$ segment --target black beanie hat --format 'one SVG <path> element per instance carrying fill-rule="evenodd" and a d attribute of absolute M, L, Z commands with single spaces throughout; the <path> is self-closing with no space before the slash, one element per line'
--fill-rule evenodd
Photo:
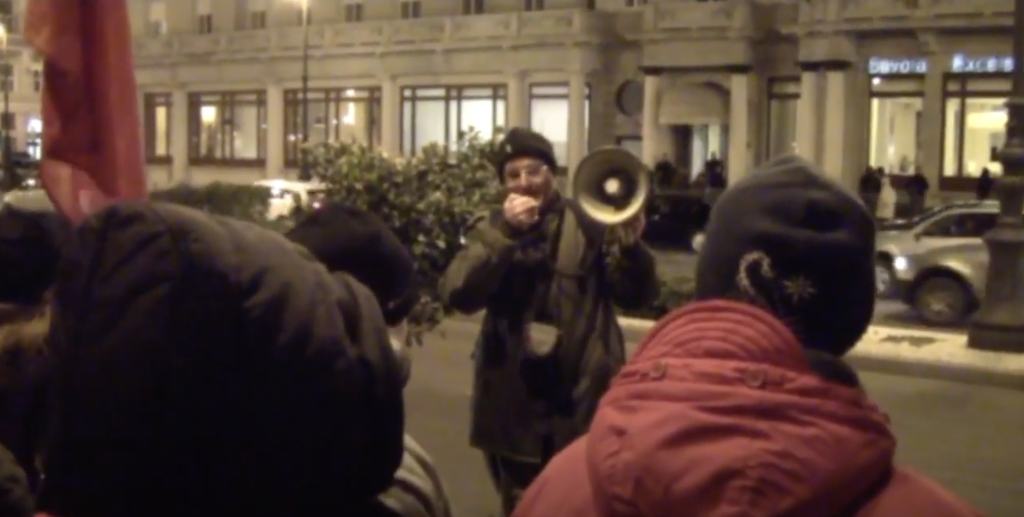
<path fill-rule="evenodd" d="M 528 128 L 515 127 L 509 130 L 501 141 L 495 166 L 499 179 L 503 179 L 504 168 L 508 162 L 516 158 L 525 157 L 531 157 L 539 160 L 549 167 L 552 173 L 556 172 L 557 164 L 552 143 L 542 135 Z"/>
<path fill-rule="evenodd" d="M 54 281 L 62 243 L 64 236 L 70 234 L 70 225 L 60 214 L 53 212 L 26 210 L 7 205 L 0 209 L 0 303 L 16 305 L 29 305 L 39 303 Z"/>
<path fill-rule="evenodd" d="M 870 324 L 875 303 L 874 280 L 875 225 L 865 206 L 847 189 L 824 176 L 814 165 L 799 157 L 790 155 L 775 158 L 726 191 L 712 209 L 696 271 L 696 299 L 731 298 L 757 304 L 773 313 L 795 333 L 805 347 L 839 357 L 854 347 Z"/>
<path fill-rule="evenodd" d="M 290 240 L 305 247 L 331 272 L 343 272 L 349 274 L 372 291 L 379 302 L 386 321 L 390 326 L 399 323 L 410 313 L 418 301 L 418 292 L 414 282 L 415 262 L 406 248 L 382 220 L 375 215 L 355 207 L 334 203 L 327 203 L 307 216 L 285 235 Z"/>

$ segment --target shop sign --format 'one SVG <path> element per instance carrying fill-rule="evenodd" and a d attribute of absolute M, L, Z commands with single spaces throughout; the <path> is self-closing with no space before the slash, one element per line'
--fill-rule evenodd
<path fill-rule="evenodd" d="M 1002 56 L 986 56 L 976 57 L 963 54 L 955 54 L 952 58 L 949 70 L 953 73 L 967 74 L 978 73 L 1007 73 L 1012 72 L 1014 65 L 1014 61 L 1012 57 Z"/>
<path fill-rule="evenodd" d="M 868 74 L 872 76 L 899 75 L 914 75 L 927 73 L 928 65 L 927 58 L 899 58 L 871 57 L 868 62 Z"/>

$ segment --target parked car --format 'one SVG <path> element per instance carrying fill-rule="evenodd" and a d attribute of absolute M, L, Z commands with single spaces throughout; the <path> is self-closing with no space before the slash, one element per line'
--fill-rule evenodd
<path fill-rule="evenodd" d="M 696 191 L 684 191 L 680 192 L 657 193 L 648 203 L 645 215 L 647 222 L 643 237 L 645 242 L 654 246 L 699 251 L 704 242 L 704 230 L 708 220 L 710 208 L 703 198 L 703 193 Z"/>
<path fill-rule="evenodd" d="M 317 182 L 308 182 L 283 179 L 257 180 L 256 185 L 266 187 L 270 190 L 271 196 L 268 211 L 268 219 L 273 220 L 288 217 L 294 214 L 296 210 L 305 207 L 318 208 L 326 190 L 325 186 Z"/>
<path fill-rule="evenodd" d="M 913 255 L 930 250 L 963 244 L 981 244 L 981 237 L 996 225 L 1000 205 L 995 201 L 972 201 L 944 205 L 930 209 L 913 218 L 897 220 L 881 224 L 876 239 L 876 291 L 879 296 L 887 296 L 893 288 L 894 260 L 897 257 Z"/>
<path fill-rule="evenodd" d="M 12 206 L 21 210 L 36 211 L 54 211 L 55 207 L 46 192 L 40 188 L 34 189 L 24 189 L 11 191 L 3 195 L 2 202 L 3 206 Z"/>
<path fill-rule="evenodd" d="M 962 323 L 977 310 L 984 293 L 989 258 L 986 246 L 980 240 L 976 242 L 947 246 L 905 256 L 896 256 L 893 261 L 894 282 L 892 292 L 907 305 L 912 308 L 923 321 L 931 325 L 944 326 Z"/>

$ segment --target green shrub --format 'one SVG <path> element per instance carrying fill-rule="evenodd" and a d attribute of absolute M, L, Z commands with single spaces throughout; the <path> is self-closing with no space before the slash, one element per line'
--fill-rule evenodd
<path fill-rule="evenodd" d="M 415 337 L 437 325 L 445 315 L 437 288 L 440 277 L 460 248 L 461 231 L 475 214 L 493 208 L 500 199 L 501 188 L 492 164 L 499 136 L 487 141 L 472 131 L 462 136 L 456 150 L 447 150 L 439 145 L 429 145 L 413 158 L 392 158 L 363 144 L 352 142 L 319 143 L 307 150 L 314 177 L 324 184 L 326 200 L 340 202 L 365 209 L 380 216 L 410 250 L 417 262 L 417 280 L 421 290 L 421 301 L 408 320 Z"/>
<path fill-rule="evenodd" d="M 630 317 L 657 320 L 673 310 L 690 302 L 694 299 L 694 283 L 692 278 L 683 276 L 674 277 L 661 279 L 661 289 L 659 297 L 651 306 L 636 310 L 621 311 L 621 315 Z"/>
<path fill-rule="evenodd" d="M 270 198 L 270 190 L 262 186 L 215 182 L 202 186 L 178 185 L 167 189 L 151 192 L 150 199 L 184 205 L 210 213 L 264 224 L 267 220 Z"/>

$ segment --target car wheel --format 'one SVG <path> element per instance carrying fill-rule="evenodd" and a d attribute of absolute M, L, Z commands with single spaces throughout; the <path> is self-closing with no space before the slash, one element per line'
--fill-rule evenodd
<path fill-rule="evenodd" d="M 944 276 L 936 276 L 924 280 L 915 291 L 913 299 L 914 309 L 921 318 L 928 324 L 942 326 L 954 325 L 962 322 L 969 316 L 971 295 L 962 283 L 956 279 Z"/>
<path fill-rule="evenodd" d="M 690 247 L 694 252 L 699 253 L 704 245 L 705 239 L 705 235 L 704 231 L 696 231 L 692 236 L 690 240 Z"/>
<path fill-rule="evenodd" d="M 880 297 L 884 297 L 888 295 L 892 292 L 895 278 L 892 261 L 884 258 L 878 258 L 875 262 L 875 274 L 876 296 Z"/>

